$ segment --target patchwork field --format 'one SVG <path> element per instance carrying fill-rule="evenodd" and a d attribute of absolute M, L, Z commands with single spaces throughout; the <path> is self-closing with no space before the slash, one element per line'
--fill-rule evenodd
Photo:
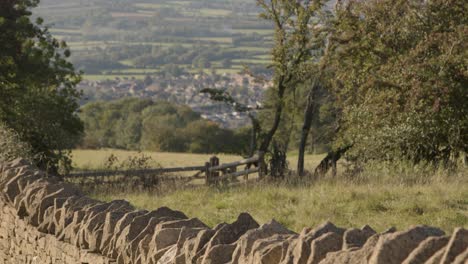
<path fill-rule="evenodd" d="M 267 57 L 260 58 L 255 56 L 267 56 L 272 43 L 273 26 L 258 17 L 260 10 L 252 0 L 238 0 L 234 3 L 226 0 L 188 1 L 157 0 L 132 3 L 114 3 L 109 0 L 98 1 L 92 0 L 79 4 L 72 1 L 43 0 L 36 10 L 37 16 L 44 17 L 53 36 L 67 42 L 72 52 L 71 59 L 77 68 L 85 72 L 84 79 L 95 81 L 115 78 L 114 73 L 108 72 L 113 69 L 112 65 L 123 61 L 132 63 L 124 63 L 129 67 L 141 68 L 143 64 L 137 65 L 134 62 L 141 58 L 163 59 L 165 65 L 173 63 L 189 71 L 193 71 L 192 66 L 201 58 L 210 63 L 203 67 L 197 66 L 195 71 L 216 69 L 218 73 L 238 73 L 234 69 L 242 64 L 263 67 L 269 62 Z M 202 48 L 183 54 L 177 51 L 166 52 L 165 49 L 177 46 L 191 49 Z M 92 61 L 103 54 L 107 63 L 98 66 Z M 220 67 L 219 62 L 224 59 L 232 60 L 230 67 Z M 182 63 L 177 63 L 179 56 L 192 58 Z M 157 65 L 144 66 L 154 71 L 158 70 Z"/>

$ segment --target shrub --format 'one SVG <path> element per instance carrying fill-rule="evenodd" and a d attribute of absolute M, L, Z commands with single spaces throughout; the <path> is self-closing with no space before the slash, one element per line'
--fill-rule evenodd
<path fill-rule="evenodd" d="M 10 161 L 17 158 L 23 158 L 32 161 L 33 159 L 32 154 L 32 150 L 30 145 L 21 141 L 17 133 L 13 130 L 9 128 L 4 124 L 0 123 L 0 162 Z"/>

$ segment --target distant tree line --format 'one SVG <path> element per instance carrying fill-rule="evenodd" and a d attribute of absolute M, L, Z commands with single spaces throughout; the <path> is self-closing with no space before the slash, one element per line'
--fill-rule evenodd
<path fill-rule="evenodd" d="M 84 148 L 112 148 L 136 150 L 201 153 L 233 153 L 242 154 L 248 148 L 248 135 L 245 130 L 234 131 L 222 128 L 214 122 L 202 119 L 199 114 L 193 111 L 187 106 L 176 105 L 162 101 L 155 102 L 148 99 L 126 98 L 120 100 L 105 102 L 93 102 L 86 105 L 80 110 L 80 116 L 84 123 L 85 135 L 80 145 Z"/>

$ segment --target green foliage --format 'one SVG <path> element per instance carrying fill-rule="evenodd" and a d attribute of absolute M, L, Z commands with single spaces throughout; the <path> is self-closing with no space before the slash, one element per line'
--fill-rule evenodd
<path fill-rule="evenodd" d="M 32 161 L 32 150 L 30 145 L 21 141 L 18 134 L 13 130 L 9 128 L 5 125 L 0 123 L 0 162 L 9 161 L 18 158 L 28 159 L 26 160 Z"/>
<path fill-rule="evenodd" d="M 468 71 L 466 58 L 468 54 L 467 7 L 463 1 L 450 0 L 418 1 L 389 0 L 380 1 L 353 2 L 338 8 L 334 31 L 330 40 L 329 52 L 323 62 L 329 74 L 329 83 L 337 99 L 337 107 L 342 110 L 342 127 L 337 144 L 354 144 L 349 156 L 362 160 L 379 159 L 390 160 L 400 156 L 416 162 L 424 161 L 445 162 L 455 159 L 460 153 L 468 151 Z"/>
<path fill-rule="evenodd" d="M 220 128 L 216 123 L 202 119 L 199 115 L 186 106 L 178 106 L 162 101 L 154 102 L 148 99 L 127 98 L 121 100 L 106 102 L 96 102 L 87 104 L 82 108 L 80 116 L 84 122 L 86 134 L 81 145 L 84 148 L 116 148 L 134 150 L 143 150 L 177 152 L 208 153 L 241 153 L 247 141 L 244 134 L 238 134 L 226 129 Z"/>
<path fill-rule="evenodd" d="M 126 159 L 120 160 L 116 155 L 112 154 L 106 157 L 104 164 L 104 169 L 109 170 L 137 170 L 153 168 L 161 168 L 161 165 L 154 161 L 151 156 L 141 153 L 137 154 L 139 155 L 129 156 Z"/>
<path fill-rule="evenodd" d="M 43 19 L 37 19 L 36 23 L 31 22 L 29 9 L 36 6 L 39 1 L 18 0 L 2 2 L 0 12 L 0 121 L 17 133 L 21 141 L 25 142 L 31 146 L 34 160 L 41 168 L 57 172 L 60 164 L 69 167 L 70 163 L 66 153 L 80 138 L 82 130 L 82 125 L 76 113 L 78 107 L 77 100 L 81 95 L 74 87 L 80 80 L 80 76 L 74 71 L 73 67 L 66 59 L 70 54 L 65 43 L 53 38 L 46 28 L 42 27 Z"/>

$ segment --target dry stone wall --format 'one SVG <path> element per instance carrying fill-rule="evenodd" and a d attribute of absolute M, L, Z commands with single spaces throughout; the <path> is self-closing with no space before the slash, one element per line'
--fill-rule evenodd
<path fill-rule="evenodd" d="M 174 264 L 194 263 L 199 264 L 233 264 L 254 263 L 275 264 L 360 263 L 384 264 L 401 263 L 409 264 L 426 263 L 468 263 L 468 230 L 460 228 L 448 235 L 438 228 L 423 226 L 416 226 L 404 231 L 397 231 L 393 228 L 379 234 L 368 226 L 358 229 L 344 229 L 327 222 L 315 228 L 305 228 L 298 234 L 273 221 L 260 226 L 249 214 L 241 213 L 234 223 L 222 223 L 211 229 L 197 218 L 188 218 L 184 213 L 164 207 L 153 211 L 137 210 L 126 201 L 120 200 L 104 203 L 87 197 L 72 185 L 64 183 L 54 177 L 48 177 L 21 159 L 0 166 L 0 263 L 118 263 L 143 264 L 147 263 Z"/>

